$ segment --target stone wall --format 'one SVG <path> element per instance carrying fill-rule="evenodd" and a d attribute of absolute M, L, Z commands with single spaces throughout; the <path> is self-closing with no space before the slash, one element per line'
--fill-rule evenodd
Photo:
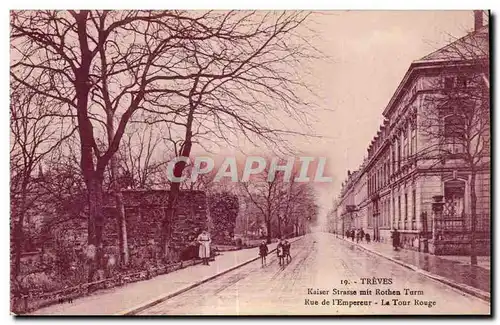
<path fill-rule="evenodd" d="M 160 253 L 161 231 L 161 222 L 165 215 L 168 199 L 168 190 L 150 190 L 144 191 L 128 190 L 122 192 L 127 223 L 128 244 L 130 255 L 130 263 L 134 266 L 144 266 L 144 264 L 153 263 L 161 259 Z M 175 260 L 185 259 L 188 250 L 193 248 L 194 241 L 200 232 L 208 225 L 206 195 L 201 191 L 180 191 L 174 215 L 172 233 L 172 244 Z M 106 217 L 104 245 L 107 253 L 113 255 L 118 254 L 118 230 L 117 226 L 115 202 L 113 197 L 109 196 L 105 198 L 105 213 Z"/>

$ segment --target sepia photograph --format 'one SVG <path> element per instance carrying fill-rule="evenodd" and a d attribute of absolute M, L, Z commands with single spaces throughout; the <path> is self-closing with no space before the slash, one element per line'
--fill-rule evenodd
<path fill-rule="evenodd" d="M 491 316 L 492 190 L 490 65 L 492 12 L 484 10 L 165 10 L 9 10 L 10 199 L 10 302 L 10 315 L 30 318 L 45 316 L 388 316 Z"/>

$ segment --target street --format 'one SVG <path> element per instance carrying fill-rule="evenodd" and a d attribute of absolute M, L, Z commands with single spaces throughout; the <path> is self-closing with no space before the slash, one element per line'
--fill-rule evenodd
<path fill-rule="evenodd" d="M 268 264 L 265 268 L 257 261 L 222 276 L 146 310 L 142 311 L 142 315 L 310 315 L 423 314 L 488 314 L 491 307 L 488 303 L 418 274 L 394 263 L 366 252 L 327 233 L 314 233 L 291 245 L 293 261 L 281 268 L 274 253 L 268 257 Z"/>

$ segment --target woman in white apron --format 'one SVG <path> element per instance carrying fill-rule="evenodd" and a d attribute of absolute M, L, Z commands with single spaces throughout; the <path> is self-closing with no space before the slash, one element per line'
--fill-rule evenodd
<path fill-rule="evenodd" d="M 208 261 L 210 257 L 210 245 L 211 241 L 209 233 L 207 231 L 203 231 L 198 237 L 197 240 L 200 245 L 199 248 L 199 259 L 200 257 L 203 261 L 204 266 L 205 265 L 209 265 Z"/>

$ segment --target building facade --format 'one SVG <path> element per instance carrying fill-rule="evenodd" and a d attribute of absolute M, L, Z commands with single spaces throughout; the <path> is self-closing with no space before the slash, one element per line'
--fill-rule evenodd
<path fill-rule="evenodd" d="M 475 13 L 475 30 L 464 37 L 412 63 L 396 91 L 383 112 L 384 121 L 368 147 L 366 159 L 356 172 L 350 173 L 343 184 L 339 200 L 340 217 L 347 228 L 363 228 L 375 241 L 389 242 L 392 229 L 399 229 L 403 248 L 439 254 L 469 254 L 473 236 L 477 254 L 489 255 L 490 229 L 489 70 L 489 26 L 483 26 L 480 15 Z"/>

